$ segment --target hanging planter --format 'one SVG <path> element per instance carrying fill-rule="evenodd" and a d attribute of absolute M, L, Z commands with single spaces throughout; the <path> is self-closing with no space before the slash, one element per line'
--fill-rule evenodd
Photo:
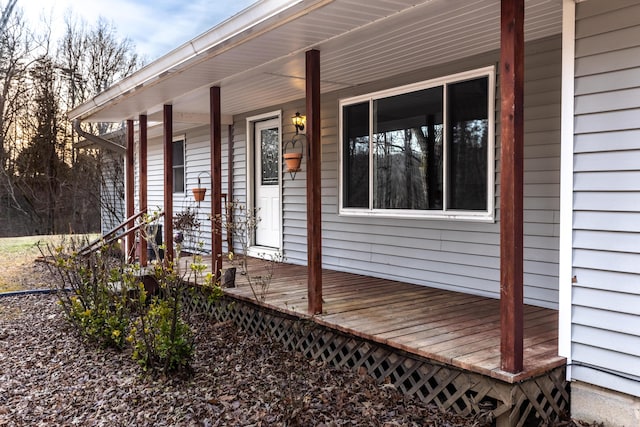
<path fill-rule="evenodd" d="M 203 173 L 208 175 L 211 180 L 211 176 L 207 171 L 203 171 L 198 174 L 197 179 L 197 186 L 196 188 L 192 188 L 193 195 L 196 202 L 199 202 L 203 201 L 206 193 L 206 189 L 205 187 L 201 187 L 201 182 L 200 177 Z"/>
<path fill-rule="evenodd" d="M 206 188 L 202 187 L 197 187 L 192 189 L 193 195 L 196 202 L 198 202 L 203 201 L 206 193 Z"/>
<path fill-rule="evenodd" d="M 282 155 L 285 161 L 286 167 L 286 172 L 297 172 L 301 170 L 300 166 L 301 166 L 302 153 L 298 152 L 294 152 L 290 153 L 286 153 Z"/>

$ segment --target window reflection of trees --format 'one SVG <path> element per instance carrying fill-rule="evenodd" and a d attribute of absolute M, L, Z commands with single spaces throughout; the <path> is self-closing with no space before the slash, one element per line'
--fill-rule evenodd
<path fill-rule="evenodd" d="M 394 209 L 427 210 L 442 209 L 442 144 L 443 128 L 442 123 L 443 87 L 440 86 L 374 100 L 374 209 Z"/>
<path fill-rule="evenodd" d="M 369 202 L 368 193 L 369 161 L 369 138 L 366 136 L 351 139 L 348 141 L 349 147 L 349 153 L 347 157 L 348 167 L 348 176 L 346 192 L 346 206 L 353 207 L 367 207 Z"/>
<path fill-rule="evenodd" d="M 343 208 L 425 210 L 487 210 L 488 150 L 489 141 L 488 76 L 348 105 L 343 108 Z M 444 101 L 446 95 L 448 108 L 445 115 Z M 373 123 L 370 122 L 370 108 L 373 108 Z M 443 195 L 446 180 L 447 196 Z M 371 159 L 373 171 L 369 171 Z M 373 139 L 370 144 L 369 131 Z M 371 196 L 373 205 L 368 204 Z M 445 156 L 447 161 L 445 174 Z"/>
<path fill-rule="evenodd" d="M 486 210 L 487 202 L 487 165 L 488 127 L 488 105 L 487 78 L 480 78 L 449 85 L 448 91 L 449 99 L 449 138 L 448 171 L 449 193 L 448 206 L 452 209 L 477 210 Z"/>
<path fill-rule="evenodd" d="M 343 116 L 345 133 L 344 137 L 345 145 L 343 164 L 344 182 L 343 190 L 344 206 L 354 208 L 369 208 L 369 103 L 366 102 L 345 107 Z"/>
<path fill-rule="evenodd" d="M 374 134 L 375 158 L 375 188 L 374 207 L 381 209 L 416 209 L 420 210 L 437 209 L 442 209 L 442 182 L 441 178 L 442 164 L 442 125 L 435 125 L 432 117 L 429 126 L 414 127 Z"/>
<path fill-rule="evenodd" d="M 479 119 L 455 123 L 452 128 L 449 169 L 450 194 L 448 204 L 451 209 L 480 210 L 486 209 L 487 199 L 486 183 L 487 179 L 487 155 L 488 121 Z"/>

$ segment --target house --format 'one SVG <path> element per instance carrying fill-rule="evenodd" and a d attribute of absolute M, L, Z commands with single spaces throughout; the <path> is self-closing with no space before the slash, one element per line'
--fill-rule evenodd
<path fill-rule="evenodd" d="M 214 217 L 222 212 L 222 194 L 261 209 L 262 222 L 252 241 L 256 253 L 283 253 L 289 263 L 309 266 L 309 311 L 322 312 L 321 267 L 499 299 L 502 315 L 502 370 L 515 373 L 522 368 L 522 302 L 559 311 L 558 353 L 566 359 L 566 375 L 571 384 L 573 417 L 615 425 L 638 425 L 640 421 L 640 147 L 640 1 L 636 0 L 512 0 L 265 0 L 256 4 L 149 65 L 68 114 L 71 119 L 89 122 L 128 122 L 127 216 L 145 208 L 161 207 L 168 216 L 192 204 L 189 191 L 200 180 L 212 194 L 198 208 Z M 295 174 L 284 173 L 281 154 L 303 149 L 302 169 Z M 220 254 L 224 244 L 203 215 L 208 250 Z M 306 117 L 301 145 L 288 145 L 298 130 L 289 119 L 298 113 Z M 165 225 L 165 242 L 171 247 L 171 226 Z"/>
<path fill-rule="evenodd" d="M 85 131 L 76 123 L 76 130 L 83 139 L 75 144 L 75 148 L 80 149 L 88 148 L 100 150 L 102 154 L 100 159 L 102 168 L 99 175 L 100 179 L 100 198 L 101 204 L 100 209 L 101 217 L 100 228 L 103 235 L 116 228 L 125 218 L 124 160 L 126 152 L 123 142 L 124 138 L 124 132 L 120 130 L 97 136 Z"/>

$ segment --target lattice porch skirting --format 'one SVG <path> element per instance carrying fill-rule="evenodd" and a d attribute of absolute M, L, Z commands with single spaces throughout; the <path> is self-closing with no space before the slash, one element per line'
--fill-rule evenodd
<path fill-rule="evenodd" d="M 294 317 L 256 304 L 226 297 L 214 302 L 196 292 L 191 292 L 185 300 L 186 307 L 193 312 L 208 314 L 219 321 L 231 321 L 252 334 L 268 334 L 289 350 L 298 351 L 310 358 L 323 361 L 334 366 L 366 371 L 378 381 L 392 384 L 407 395 L 415 396 L 425 402 L 432 403 L 443 409 L 489 421 L 494 420 L 498 426 L 551 425 L 569 411 L 569 386 L 565 379 L 565 369 L 561 367 L 533 378 L 513 384 L 423 358 L 374 342 L 346 334 L 318 324 L 311 319 Z"/>

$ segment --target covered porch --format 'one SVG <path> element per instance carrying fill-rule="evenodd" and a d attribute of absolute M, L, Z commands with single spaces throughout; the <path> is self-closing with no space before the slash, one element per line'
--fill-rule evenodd
<path fill-rule="evenodd" d="M 264 21 L 233 20 L 114 88 L 97 101 L 74 112 L 74 117 L 91 121 L 127 121 L 127 218 L 148 207 L 148 192 L 161 202 L 167 219 L 180 204 L 174 187 L 173 139 L 177 134 L 197 127 L 199 133 L 208 126 L 208 150 L 193 150 L 194 171 L 206 170 L 210 177 L 210 218 L 221 217 L 223 190 L 255 208 L 256 159 L 251 157 L 256 117 L 283 117 L 300 108 L 306 116 L 305 165 L 296 183 L 279 178 L 280 245 L 267 245 L 302 266 L 280 265 L 264 302 L 258 303 L 239 275 L 238 288 L 227 290 L 228 296 L 250 308 L 233 317 L 254 325 L 283 325 L 295 332 L 300 318 L 322 329 L 320 335 L 299 336 L 282 331 L 330 358 L 359 354 L 373 370 L 410 390 L 425 387 L 425 397 L 444 393 L 442 407 L 456 406 L 461 398 L 476 410 L 487 395 L 501 408 L 493 415 L 516 414 L 506 425 L 522 425 L 532 407 L 545 421 L 550 413 L 558 414 L 567 400 L 561 357 L 557 357 L 557 311 L 523 305 L 524 287 L 547 294 L 550 307 L 556 303 L 556 238 L 559 172 L 554 166 L 559 146 L 559 49 L 545 47 L 543 52 L 532 49 L 529 87 L 529 152 L 524 153 L 524 23 L 525 1 L 487 0 L 468 2 L 421 1 L 377 2 L 378 7 L 358 8 L 349 0 L 299 2 L 274 11 L 261 9 Z M 442 216 L 436 220 L 340 215 L 340 113 L 336 107 L 340 99 L 475 68 L 481 65 L 494 67 L 500 84 L 486 96 L 500 106 L 487 107 L 488 117 L 496 113 L 499 145 L 488 144 L 486 160 L 487 217 L 482 222 Z M 342 260 L 356 262 L 350 243 L 363 236 L 360 263 L 351 270 L 373 274 L 379 260 L 398 248 L 401 254 L 421 245 L 406 271 L 426 260 L 434 273 L 444 265 L 442 288 L 463 290 L 474 279 L 482 283 L 465 294 L 322 269 L 333 261 L 335 268 L 349 267 Z M 538 0 L 527 3 L 527 36 L 533 41 L 561 34 L 561 3 Z M 222 236 L 212 225 L 210 241 L 216 270 L 220 272 L 223 247 Z M 156 123 L 155 158 L 147 158 L 147 118 Z M 135 118 L 138 122 L 139 200 L 135 207 Z M 165 221 L 163 230 L 167 256 L 173 257 L 173 222 Z M 284 141 L 294 130 L 282 124 L 277 133 Z M 147 174 L 155 173 L 154 191 L 147 187 Z M 389 226 L 398 224 L 403 234 L 396 239 Z M 398 278 L 420 280 L 413 276 L 433 277 L 411 272 Z M 524 157 L 529 160 L 526 190 Z M 494 293 L 494 300 L 473 295 Z M 358 18 L 337 22 L 336 17 Z"/>

